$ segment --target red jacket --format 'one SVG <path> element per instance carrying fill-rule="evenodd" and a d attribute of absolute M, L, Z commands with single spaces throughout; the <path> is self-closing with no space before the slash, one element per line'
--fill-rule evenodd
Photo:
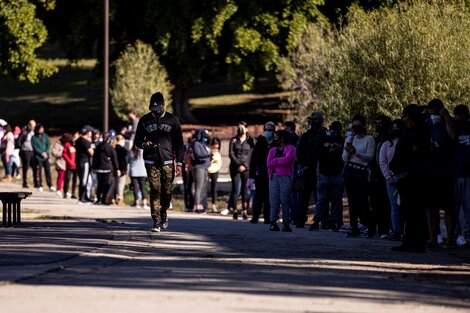
<path fill-rule="evenodd" d="M 67 142 L 64 147 L 63 157 L 65 160 L 67 169 L 74 170 L 76 169 L 76 150 L 74 146 L 69 142 Z"/>

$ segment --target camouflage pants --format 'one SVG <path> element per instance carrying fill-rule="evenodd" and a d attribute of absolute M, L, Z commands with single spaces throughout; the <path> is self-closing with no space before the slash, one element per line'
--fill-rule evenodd
<path fill-rule="evenodd" d="M 152 219 L 156 222 L 161 222 L 161 214 L 166 212 L 170 205 L 171 199 L 171 194 L 173 185 L 174 175 L 174 170 L 172 165 L 166 165 L 162 167 L 154 165 L 146 164 L 146 169 L 150 185 L 150 193 L 151 213 Z"/>

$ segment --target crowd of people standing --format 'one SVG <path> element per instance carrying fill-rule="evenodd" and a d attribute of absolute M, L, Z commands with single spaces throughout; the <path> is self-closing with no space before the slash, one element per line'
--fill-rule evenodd
<path fill-rule="evenodd" d="M 43 125 L 31 120 L 21 129 L 16 126 L 13 134 L 11 125 L 6 124 L 2 126 L 3 132 L 0 151 L 5 171 L 4 182 L 10 182 L 14 177 L 22 180 L 23 188 L 29 188 L 32 180 L 34 188 L 41 192 L 46 189 L 66 198 L 77 199 L 79 204 L 123 204 L 127 176 L 131 181 L 135 198 L 134 205 L 149 209 L 145 184 L 147 176 L 141 149 L 131 149 L 138 119 L 134 112 L 129 112 L 129 124 L 118 132 L 112 131 L 103 133 L 87 124 L 76 132 L 62 134 L 53 145 Z M 53 163 L 57 172 L 57 180 L 53 183 L 51 170 Z M 45 186 L 43 179 L 43 173 L 45 178 Z M 18 173 L 21 167 L 22 173 Z M 17 174 L 12 173 L 16 170 Z"/>

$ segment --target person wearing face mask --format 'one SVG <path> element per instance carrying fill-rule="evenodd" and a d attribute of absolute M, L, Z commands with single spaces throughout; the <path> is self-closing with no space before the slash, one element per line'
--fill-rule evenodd
<path fill-rule="evenodd" d="M 431 135 L 431 143 L 429 179 L 429 183 L 428 212 L 428 224 L 430 236 L 429 240 L 427 244 L 430 248 L 437 247 L 438 243 L 438 236 L 440 233 L 440 209 L 444 210 L 447 233 L 446 247 L 455 247 L 455 241 L 454 234 L 456 226 L 456 219 L 453 200 L 454 200 L 454 184 L 455 178 L 453 169 L 455 168 L 455 151 L 454 143 L 447 130 L 448 124 L 452 124 L 451 118 L 443 103 L 440 99 L 433 99 L 428 104 L 429 117 L 426 121 Z"/>
<path fill-rule="evenodd" d="M 382 115 L 378 115 L 375 119 L 375 127 L 376 135 L 374 138 L 376 145 L 374 160 L 370 164 L 370 189 L 370 202 L 371 210 L 370 221 L 369 223 L 371 228 L 368 231 L 368 237 L 372 238 L 376 235 L 383 239 L 387 238 L 390 231 L 391 222 L 390 219 L 390 203 L 387 191 L 386 182 L 379 165 L 379 154 L 382 145 L 389 140 L 390 129 L 391 125 L 391 120 L 388 116 Z"/>
<path fill-rule="evenodd" d="M 126 143 L 124 136 L 120 134 L 118 134 L 113 142 L 113 146 L 116 152 L 118 167 L 120 171 L 120 175 L 112 178 L 112 183 L 110 188 L 106 197 L 106 202 L 111 204 L 111 198 L 112 200 L 115 196 L 116 204 L 123 205 L 125 182 L 126 184 L 128 161 L 128 151 L 125 147 Z"/>
<path fill-rule="evenodd" d="M 342 155 L 344 140 L 341 133 L 342 129 L 342 125 L 339 121 L 335 121 L 330 126 L 329 131 L 321 132 L 319 136 L 318 167 L 317 198 L 313 223 L 310 228 L 311 231 L 319 230 L 320 222 L 322 229 L 330 229 L 337 232 L 343 224 L 343 209 L 342 198 L 344 190 L 344 180 L 341 174 L 344 166 Z"/>
<path fill-rule="evenodd" d="M 366 120 L 364 116 L 360 115 L 355 115 L 352 120 L 352 128 L 355 134 L 354 136 L 346 139 L 342 156 L 345 166 L 343 173 L 349 208 L 351 232 L 347 236 L 352 237 L 360 236 L 360 231 L 358 225 L 358 218 L 365 227 L 372 228 L 369 224 L 370 218 L 369 191 L 369 166 L 375 155 L 375 141 L 373 137 L 366 134 Z"/>
<path fill-rule="evenodd" d="M 249 169 L 250 157 L 254 144 L 253 140 L 247 132 L 247 124 L 243 121 L 238 123 L 237 135 L 230 140 L 229 149 L 230 164 L 229 167 L 232 187 L 229 201 L 229 205 L 233 205 L 233 219 L 238 219 L 237 205 L 238 197 L 238 189 L 241 182 L 240 194 L 242 198 L 242 207 L 243 219 L 248 219 L 247 210 L 248 203 L 247 182 L 249 175 Z"/>
<path fill-rule="evenodd" d="M 195 212 L 200 213 L 206 213 L 208 208 L 204 208 L 203 202 L 204 198 L 207 194 L 208 173 L 208 169 L 211 164 L 211 156 L 212 156 L 210 148 L 208 147 L 207 140 L 209 136 L 209 132 L 205 129 L 201 128 L 196 130 L 196 139 L 192 145 L 192 173 L 194 180 L 194 198 Z"/>
<path fill-rule="evenodd" d="M 151 204 L 151 216 L 154 222 L 152 232 L 160 232 L 161 228 L 166 229 L 168 225 L 167 211 L 170 207 L 172 190 L 174 177 L 181 175 L 182 171 L 184 152 L 184 145 L 180 123 L 178 118 L 165 110 L 165 101 L 162 93 L 158 92 L 151 95 L 149 107 L 150 112 L 144 115 L 139 121 L 136 131 L 134 145 L 144 150 L 144 158 L 147 172 L 151 188 L 150 196 Z"/>
<path fill-rule="evenodd" d="M 386 186 L 391 209 L 391 224 L 392 232 L 388 238 L 392 240 L 400 240 L 403 234 L 403 215 L 400 207 L 398 203 L 398 194 L 397 181 L 398 177 L 390 169 L 390 162 L 392 161 L 395 151 L 397 145 L 403 132 L 404 126 L 403 122 L 399 119 L 393 121 L 389 135 L 389 139 L 381 145 L 379 155 L 379 163 L 382 174 L 386 181 Z"/>
<path fill-rule="evenodd" d="M 262 211 L 265 225 L 270 223 L 269 187 L 267 165 L 267 156 L 270 148 L 274 146 L 274 134 L 276 126 L 271 120 L 264 125 L 264 130 L 263 134 L 259 136 L 253 149 L 250 165 L 249 177 L 253 180 L 256 187 L 256 190 L 253 201 L 253 216 L 250 222 L 253 223 L 257 223 Z"/>
<path fill-rule="evenodd" d="M 93 128 L 87 124 L 81 129 L 80 133 L 80 137 L 75 141 L 76 155 L 76 161 L 77 173 L 79 180 L 79 204 L 89 204 L 93 201 L 87 196 L 87 189 L 88 183 L 90 179 L 90 162 L 94 152 L 91 141 L 92 139 L 92 132 Z"/>
<path fill-rule="evenodd" d="M 455 174 L 456 178 L 455 185 L 455 203 L 456 213 L 459 218 L 460 225 L 457 240 L 457 245 L 462 246 L 470 246 L 470 114 L 468 106 L 464 104 L 460 104 L 455 107 L 453 112 L 455 117 L 454 124 L 454 130 L 449 129 L 449 134 L 457 144 L 456 151 Z"/>
<path fill-rule="evenodd" d="M 400 199 L 400 207 L 403 214 L 404 232 L 403 240 L 401 245 L 391 248 L 392 251 L 401 252 L 415 252 L 424 253 L 426 240 L 426 200 L 429 195 L 427 187 L 429 181 L 428 177 L 430 154 L 430 133 L 421 113 L 419 106 L 415 104 L 410 104 L 404 107 L 402 114 L 402 120 L 404 124 L 404 130 L 396 146 L 394 155 L 389 165 L 390 170 L 394 173 Z"/>
<path fill-rule="evenodd" d="M 313 112 L 308 118 L 308 129 L 300 138 L 297 146 L 296 155 L 301 174 L 300 175 L 303 187 L 303 189 L 300 193 L 300 204 L 299 213 L 296 226 L 298 228 L 304 228 L 307 219 L 308 207 L 312 193 L 314 193 L 315 201 L 316 201 L 317 172 L 318 154 L 318 137 L 321 132 L 325 130 L 323 126 L 324 119 L 322 112 Z"/>
<path fill-rule="evenodd" d="M 32 169 L 35 187 L 37 188 L 40 186 L 36 186 L 36 179 L 34 159 L 33 152 L 33 148 L 31 144 L 31 139 L 34 135 L 34 131 L 36 124 L 35 120 L 30 120 L 26 126 L 23 129 L 19 139 L 20 145 L 20 155 L 22 167 L 23 188 L 28 188 L 27 177 L 28 169 L 30 168 Z"/>
<path fill-rule="evenodd" d="M 56 188 L 52 186 L 52 182 L 51 175 L 49 159 L 50 159 L 50 141 L 49 136 L 45 132 L 43 124 L 37 124 L 35 130 L 35 135 L 32 137 L 31 142 L 33 148 L 35 159 L 37 177 L 37 184 L 39 191 L 43 192 L 42 179 L 42 169 L 44 169 L 46 180 L 48 186 L 50 191 L 56 191 Z"/>

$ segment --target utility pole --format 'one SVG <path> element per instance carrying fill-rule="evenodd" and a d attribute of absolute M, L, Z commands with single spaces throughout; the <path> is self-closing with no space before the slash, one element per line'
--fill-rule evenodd
<path fill-rule="evenodd" d="M 108 131 L 109 121 L 109 0 L 104 0 L 105 4 L 104 17 L 104 91 L 103 114 L 103 131 L 106 132 Z"/>

